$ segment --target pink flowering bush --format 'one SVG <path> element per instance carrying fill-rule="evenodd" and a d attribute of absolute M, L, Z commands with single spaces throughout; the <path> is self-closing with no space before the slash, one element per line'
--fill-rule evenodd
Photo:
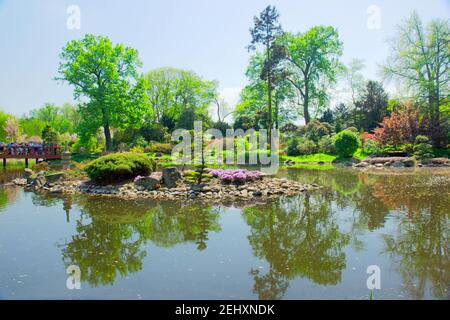
<path fill-rule="evenodd" d="M 218 178 L 223 181 L 229 183 L 233 182 L 238 183 L 242 183 L 259 179 L 262 177 L 262 173 L 258 171 L 251 171 L 244 169 L 208 169 L 209 173 L 214 177 Z"/>

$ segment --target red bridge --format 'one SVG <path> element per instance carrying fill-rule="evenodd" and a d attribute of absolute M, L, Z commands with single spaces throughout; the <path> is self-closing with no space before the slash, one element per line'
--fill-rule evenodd
<path fill-rule="evenodd" d="M 8 145 L 0 145 L 0 156 L 3 160 L 3 166 L 6 167 L 6 159 L 10 158 L 13 159 L 25 159 L 25 165 L 28 166 L 28 159 L 35 159 L 37 164 L 40 159 L 45 161 L 51 159 L 61 159 L 61 147 L 58 145 L 40 145 L 18 144 L 10 144 Z"/>

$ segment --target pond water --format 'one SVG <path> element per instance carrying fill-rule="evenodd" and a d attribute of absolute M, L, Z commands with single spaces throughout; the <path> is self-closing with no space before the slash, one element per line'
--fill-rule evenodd
<path fill-rule="evenodd" d="M 299 169 L 284 169 L 278 175 L 299 181 L 324 185 L 324 189 L 245 208 L 200 205 L 178 202 L 128 201 L 82 196 L 49 196 L 23 191 L 20 187 L 0 187 L 0 299 L 98 299 L 160 299 L 368 299 L 370 292 L 366 285 L 368 265 L 377 265 L 380 269 L 381 289 L 373 291 L 374 299 L 449 299 L 450 281 L 449 237 L 450 233 L 450 169 L 425 169 L 363 172 L 344 168 L 322 171 Z M 72 264 L 81 269 L 81 289 L 69 290 L 66 285 L 68 275 L 66 270 Z M 0 184 L 20 175 L 20 170 L 8 170 L 0 173 Z"/>

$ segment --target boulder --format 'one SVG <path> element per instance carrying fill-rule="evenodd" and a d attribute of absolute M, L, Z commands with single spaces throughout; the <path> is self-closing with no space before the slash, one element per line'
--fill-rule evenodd
<path fill-rule="evenodd" d="M 198 184 L 196 185 L 191 185 L 190 187 L 191 191 L 196 192 L 209 191 L 211 190 L 205 190 L 205 185 L 203 184 L 198 185 Z"/>
<path fill-rule="evenodd" d="M 33 170 L 28 168 L 25 168 L 24 171 L 24 178 L 27 179 L 33 175 L 35 174 Z"/>
<path fill-rule="evenodd" d="M 450 160 L 447 158 L 433 158 L 430 160 L 432 164 L 444 165 L 450 163 Z"/>
<path fill-rule="evenodd" d="M 45 176 L 41 175 L 36 175 L 38 176 L 33 176 L 30 183 L 29 182 L 30 187 L 37 189 L 44 187 L 44 186 L 47 182 Z"/>
<path fill-rule="evenodd" d="M 396 168 L 400 168 L 404 167 L 404 163 L 400 161 L 395 161 L 392 165 L 392 167 Z"/>
<path fill-rule="evenodd" d="M 44 176 L 47 183 L 49 183 L 53 184 L 60 181 L 64 178 L 64 173 L 62 172 L 57 172 L 55 173 L 47 174 Z"/>
<path fill-rule="evenodd" d="M 139 186 L 138 190 L 142 191 L 144 190 L 148 190 L 150 191 L 158 189 L 158 188 L 160 185 L 160 181 L 157 179 L 153 177 L 147 176 L 148 177 L 143 177 L 136 181 L 135 184 L 138 188 Z"/>
<path fill-rule="evenodd" d="M 369 163 L 365 162 L 362 162 L 355 164 L 354 167 L 359 167 L 363 168 L 369 166 Z"/>
<path fill-rule="evenodd" d="M 405 167 L 415 167 L 416 163 L 414 159 L 413 158 L 409 158 L 402 161 L 402 163 L 403 163 Z"/>
<path fill-rule="evenodd" d="M 168 188 L 173 188 L 177 186 L 177 182 L 181 179 L 181 175 L 176 167 L 165 167 L 167 168 L 163 168 L 162 174 L 162 178 L 164 185 Z"/>
<path fill-rule="evenodd" d="M 19 178 L 17 178 L 12 181 L 15 185 L 24 186 L 27 184 L 27 180 L 25 179 Z"/>

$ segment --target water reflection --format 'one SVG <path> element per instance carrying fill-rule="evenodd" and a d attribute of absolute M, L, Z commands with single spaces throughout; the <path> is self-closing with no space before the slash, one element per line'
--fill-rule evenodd
<path fill-rule="evenodd" d="M 367 230 L 373 231 L 384 227 L 388 216 L 393 220 L 389 223 L 395 226 L 395 230 L 392 234 L 386 233 L 382 234 L 386 254 L 390 256 L 395 267 L 402 278 L 404 289 L 409 296 L 414 299 L 424 299 L 427 290 L 431 290 L 432 297 L 441 298 L 450 298 L 450 254 L 449 246 L 450 224 L 450 173 L 448 169 L 430 171 L 421 170 L 382 172 L 360 172 L 351 170 L 327 172 L 327 174 L 309 171 L 296 171 L 291 174 L 291 178 L 300 179 L 315 182 L 329 187 L 334 191 L 335 201 L 341 208 L 352 208 L 356 214 L 350 233 L 355 249 L 364 250 L 364 244 L 357 239 Z"/>
<path fill-rule="evenodd" d="M 266 259 L 269 264 L 269 271 L 263 276 L 258 269 L 251 269 L 255 282 L 253 291 L 257 294 L 260 299 L 281 299 L 288 286 L 288 280 L 298 277 L 305 277 L 318 284 L 327 285 L 333 285 L 340 282 L 342 272 L 345 267 L 345 255 L 342 249 L 348 242 L 348 236 L 340 232 L 336 222 L 331 213 L 329 199 L 325 193 L 314 197 L 308 194 L 303 194 L 298 197 L 276 201 L 270 205 L 244 209 L 244 218 L 251 228 L 251 232 L 248 238 L 254 253 L 257 257 Z"/>
<path fill-rule="evenodd" d="M 63 260 L 66 266 L 72 265 L 78 265 L 81 271 L 82 279 L 93 286 L 112 284 L 118 275 L 125 278 L 128 274 L 140 271 L 142 267 L 143 259 L 149 254 L 146 246 L 149 240 L 155 245 L 168 248 L 180 243 L 191 242 L 195 243 L 198 250 L 206 250 L 209 231 L 220 231 L 218 209 L 197 205 L 183 207 L 180 203 L 150 206 L 148 202 L 143 201 L 129 202 L 111 199 L 80 197 L 76 199 L 81 211 L 80 217 L 76 222 L 76 228 L 77 234 L 73 236 L 66 242 L 59 245 L 62 251 Z M 69 203 L 66 198 L 63 203 Z"/>
<path fill-rule="evenodd" d="M 283 299 L 290 291 L 292 297 L 308 297 L 308 288 L 294 288 L 291 283 L 300 279 L 315 285 L 341 288 L 345 281 L 354 282 L 353 274 L 345 273 L 361 253 L 373 257 L 385 257 L 381 270 L 402 285 L 398 288 L 390 288 L 398 294 L 412 298 L 449 298 L 450 282 L 449 238 L 450 230 L 450 174 L 449 170 L 374 172 L 340 169 L 323 172 L 294 169 L 281 171 L 280 175 L 296 180 L 325 186 L 324 190 L 276 200 L 240 210 L 239 223 L 247 228 L 237 228 L 238 232 L 248 232 L 236 245 L 250 248 L 241 261 L 252 261 L 245 267 L 244 274 L 252 282 L 246 290 L 259 299 Z M 75 229 L 56 241 L 64 266 L 75 265 L 80 266 L 82 279 L 93 287 L 112 285 L 119 279 L 135 273 L 145 273 L 144 260 L 149 257 L 150 263 L 159 261 L 158 254 L 154 252 L 156 247 L 172 250 L 179 244 L 190 244 L 193 251 L 205 253 L 218 248 L 210 245 L 211 233 L 215 233 L 224 246 L 231 246 L 221 231 L 231 227 L 223 222 L 224 213 L 230 212 L 228 208 L 176 202 L 128 201 L 98 197 L 52 195 L 27 193 L 22 198 L 20 188 L 0 187 L 0 211 L 8 211 L 11 204 L 27 200 L 35 206 L 53 207 L 66 215 L 64 220 Z M 217 266 L 216 255 L 202 255 L 206 266 Z M 361 293 L 341 292 L 340 297 L 361 296 Z M 254 257 L 267 263 L 267 269 L 261 267 Z M 233 264 L 218 268 L 233 268 Z M 22 219 L 15 223 L 27 223 Z M 196 263 L 194 258 L 188 263 Z"/>

